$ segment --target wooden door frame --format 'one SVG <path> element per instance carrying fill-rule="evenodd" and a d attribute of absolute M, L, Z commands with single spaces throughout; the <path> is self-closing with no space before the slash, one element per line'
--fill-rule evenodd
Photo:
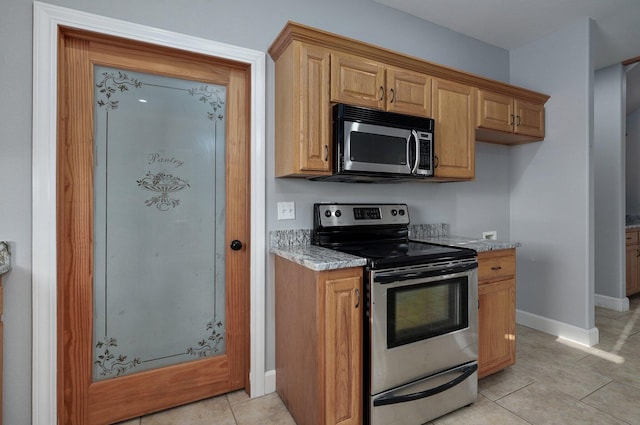
<path fill-rule="evenodd" d="M 251 163 L 250 274 L 250 376 L 251 398 L 265 394 L 265 333 L 264 329 L 265 305 L 265 252 L 266 246 L 265 219 L 265 53 L 91 14 L 34 1 L 32 163 L 32 352 L 32 425 L 46 425 L 57 423 L 57 356 L 57 321 L 56 276 L 57 272 L 56 233 L 56 170 L 58 31 L 60 26 L 106 34 L 242 62 L 251 65 L 251 132 L 250 151 Z"/>

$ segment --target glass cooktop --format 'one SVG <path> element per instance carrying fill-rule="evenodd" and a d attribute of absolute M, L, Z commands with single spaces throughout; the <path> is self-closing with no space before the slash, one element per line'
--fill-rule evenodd
<path fill-rule="evenodd" d="M 401 242 L 387 242 L 343 245 L 332 249 L 360 257 L 367 258 L 370 267 L 375 268 L 416 265 L 457 259 L 472 258 L 476 256 L 476 252 L 470 249 L 446 246 L 417 241 L 408 240 Z"/>

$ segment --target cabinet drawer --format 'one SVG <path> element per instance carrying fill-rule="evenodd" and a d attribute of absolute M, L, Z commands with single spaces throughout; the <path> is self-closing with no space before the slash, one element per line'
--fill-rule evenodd
<path fill-rule="evenodd" d="M 478 253 L 478 280 L 479 282 L 511 277 L 515 276 L 516 265 L 515 262 L 515 254 L 513 249 L 503 250 Z"/>
<path fill-rule="evenodd" d="M 637 244 L 639 240 L 638 235 L 638 231 L 636 230 L 629 230 L 627 231 L 626 232 L 626 245 L 630 245 Z"/>

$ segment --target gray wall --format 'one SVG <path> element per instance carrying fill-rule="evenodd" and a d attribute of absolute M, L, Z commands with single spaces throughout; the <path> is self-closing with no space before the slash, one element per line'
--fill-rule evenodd
<path fill-rule="evenodd" d="M 218 2 L 203 0 L 128 1 L 90 2 L 82 0 L 53 0 L 48 3 L 267 52 L 271 43 L 288 19 L 506 82 L 509 77 L 509 55 L 507 51 L 488 45 L 367 0 L 273 0 L 268 2 L 245 0 Z M 2 186 L 0 201 L 0 239 L 16 242 L 15 267 L 5 278 L 5 309 L 4 424 L 26 425 L 31 422 L 31 141 L 32 0 L 3 0 L 0 16 L 0 51 L 3 57 L 0 72 L 0 92 L 3 100 L 0 104 L 0 179 Z M 483 230 L 497 230 L 500 238 L 509 239 L 509 148 L 479 144 L 476 182 L 429 185 L 357 186 L 348 185 L 274 179 L 273 175 L 273 77 L 273 61 L 267 61 L 267 229 L 310 227 L 310 203 L 320 200 L 395 200 L 409 202 L 414 222 L 448 222 L 456 234 L 480 235 Z M 267 369 L 273 368 L 273 269 L 268 262 L 267 279 Z M 295 200 L 298 209 L 296 221 L 280 222 L 275 221 L 276 201 Z M 353 16 L 367 16 L 367 19 L 352 19 Z"/>
<path fill-rule="evenodd" d="M 619 63 L 596 72 L 594 80 L 594 156 L 595 203 L 595 294 L 620 300 L 626 298 L 624 221 L 625 211 L 625 76 L 624 67 Z"/>
<path fill-rule="evenodd" d="M 594 327 L 593 308 L 593 248 L 592 139 L 591 133 L 592 103 L 591 20 L 584 19 L 526 46 L 511 51 L 511 82 L 552 95 L 546 106 L 546 137 L 544 143 L 524 145 L 512 150 L 510 178 L 511 238 L 525 242 L 517 255 L 517 308 L 528 313 L 572 325 L 580 330 Z"/>

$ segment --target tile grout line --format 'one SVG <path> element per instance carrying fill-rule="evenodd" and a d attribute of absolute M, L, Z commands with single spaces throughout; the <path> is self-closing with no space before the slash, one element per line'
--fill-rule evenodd
<path fill-rule="evenodd" d="M 622 419 L 611 413 L 603 410 L 596 406 L 594 406 L 586 402 L 582 401 L 583 400 L 590 395 L 610 384 L 614 382 L 615 380 L 616 379 L 612 379 L 611 381 L 603 385 L 588 395 L 578 400 L 579 402 L 596 410 L 607 416 L 611 417 L 625 424 L 629 425 L 633 425 L 626 421 L 627 420 Z"/>
<path fill-rule="evenodd" d="M 234 410 L 228 395 L 229 394 L 225 394 L 225 398 L 229 407 L 229 409 L 233 418 L 234 422 L 234 424 L 238 425 L 238 421 Z M 239 404 L 243 402 L 237 402 L 239 403 L 235 403 L 235 404 Z"/>

